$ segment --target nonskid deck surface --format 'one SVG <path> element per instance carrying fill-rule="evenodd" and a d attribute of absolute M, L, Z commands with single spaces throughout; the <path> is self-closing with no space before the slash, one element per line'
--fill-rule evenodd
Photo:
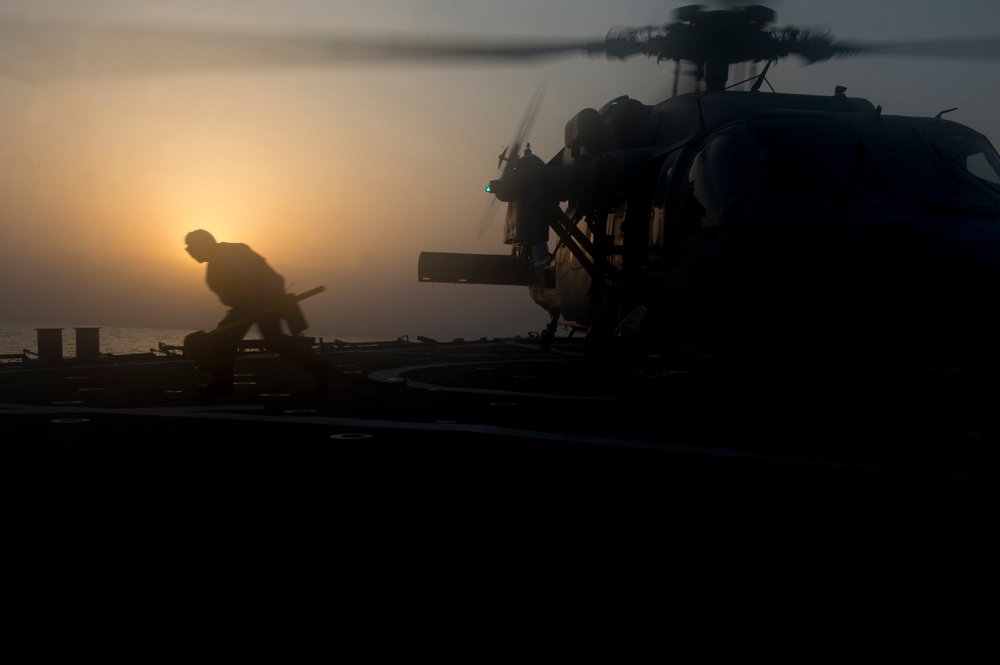
<path fill-rule="evenodd" d="M 569 494 L 589 500 L 656 501 L 693 488 L 706 497 L 787 493 L 833 501 L 863 497 L 931 497 L 958 492 L 992 496 L 1000 484 L 1000 421 L 994 408 L 1000 385 L 991 377 L 932 367 L 904 377 L 764 361 L 736 370 L 694 350 L 671 358 L 651 357 L 617 372 L 601 373 L 583 359 L 580 339 L 558 339 L 548 353 L 532 338 L 348 348 L 324 353 L 338 372 L 326 391 L 317 395 L 312 376 L 278 357 L 257 353 L 239 357 L 234 396 L 204 397 L 196 389 L 206 378 L 188 359 L 150 356 L 0 368 L 0 424 L 6 429 L 5 453 L 32 474 L 77 482 L 85 476 L 144 486 L 183 479 L 197 487 L 363 487 L 381 497 L 400 491 L 416 498 L 458 493 L 481 499 Z"/>

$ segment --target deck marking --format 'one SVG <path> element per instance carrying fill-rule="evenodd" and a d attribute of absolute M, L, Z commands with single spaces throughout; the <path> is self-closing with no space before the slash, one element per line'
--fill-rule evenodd
<path fill-rule="evenodd" d="M 81 415 L 138 416 L 225 420 L 267 423 L 322 425 L 346 429 L 379 429 L 468 433 L 515 438 L 656 450 L 707 457 L 724 458 L 899 475 L 954 480 L 997 482 L 999 478 L 965 473 L 954 473 L 865 462 L 824 458 L 811 458 L 724 448 L 718 448 L 615 437 L 520 429 L 493 425 L 379 420 L 324 416 L 270 416 L 244 412 L 263 412 L 263 406 L 242 405 L 236 406 L 214 406 L 122 408 L 20 405 L 0 403 L 0 415 Z M 334 434 L 330 438 L 343 438 L 344 434 Z"/>
<path fill-rule="evenodd" d="M 480 362 L 466 362 L 464 363 L 440 363 L 418 366 L 400 367 L 377 371 L 370 373 L 367 378 L 380 382 L 394 382 L 405 381 L 408 388 L 413 388 L 434 391 L 442 390 L 472 394 L 495 395 L 501 395 L 515 397 L 534 397 L 548 399 L 592 400 L 603 401 L 627 401 L 622 398 L 608 395 L 571 395 L 465 387 L 445 386 L 418 381 L 399 375 L 405 372 L 441 368 L 450 368 L 470 365 L 480 367 Z M 524 363 L 524 359 L 497 361 L 497 363 Z M 565 362 L 560 359 L 545 360 L 533 359 L 532 362 Z"/>

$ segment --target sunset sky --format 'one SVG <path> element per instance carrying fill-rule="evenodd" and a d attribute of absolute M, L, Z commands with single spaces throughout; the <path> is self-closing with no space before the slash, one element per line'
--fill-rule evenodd
<path fill-rule="evenodd" d="M 582 108 L 599 106 L 622 93 L 652 104 L 669 95 L 672 68 L 639 58 L 623 62 L 568 56 L 525 64 L 350 61 L 326 66 L 281 67 L 30 80 L 0 77 L 0 321 L 208 329 L 222 317 L 223 307 L 204 284 L 204 267 L 185 254 L 183 238 L 190 229 L 205 228 L 222 241 L 245 242 L 268 259 L 296 292 L 323 284 L 327 291 L 303 303 L 312 333 L 348 338 L 389 339 L 422 335 L 442 339 L 523 335 L 543 329 L 548 317 L 521 288 L 417 283 L 417 257 L 422 250 L 505 254 L 499 217 L 481 240 L 476 236 L 488 197 L 482 186 L 497 174 L 496 156 L 510 139 L 536 87 L 547 85 L 540 113 L 528 141 L 544 160 L 562 148 L 564 124 Z M 85 19 L 339 35 L 584 39 L 602 39 L 611 27 L 667 23 L 680 3 L 663 0 L 282 0 L 129 0 L 0 0 L 0 76 L 45 59 L 36 46 L 11 40 L 20 19 Z M 883 107 L 885 114 L 930 115 L 957 106 L 947 118 L 970 125 L 1000 143 L 999 62 L 872 56 L 846 59 L 804 67 L 791 58 L 772 68 L 768 79 L 777 91 L 832 94 L 836 84 Z M 929 1 L 787 0 L 768 4 L 778 12 L 777 25 L 828 28 L 838 38 L 866 41 L 971 37 L 1000 34 L 1000 5 L 992 0 Z"/>

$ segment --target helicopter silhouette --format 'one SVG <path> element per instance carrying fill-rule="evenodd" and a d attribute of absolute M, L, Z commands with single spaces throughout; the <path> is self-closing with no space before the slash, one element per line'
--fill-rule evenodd
<path fill-rule="evenodd" d="M 611 30 L 604 38 L 563 41 L 444 41 L 426 38 L 369 40 L 157 26 L 91 26 L 24 21 L 10 36 L 37 45 L 38 58 L 5 61 L 3 75 L 31 80 L 66 71 L 98 75 L 214 68 L 333 63 L 348 60 L 533 61 L 576 54 L 622 60 L 642 56 L 674 66 L 674 92 L 668 99 L 650 104 L 622 95 L 567 119 L 561 150 L 543 160 L 530 149 L 529 135 L 542 90 L 533 98 L 512 140 L 498 158 L 498 176 L 486 185 L 491 201 L 479 227 L 485 232 L 494 202 L 507 204 L 502 241 L 510 250 L 504 254 L 420 253 L 417 278 L 422 282 L 512 285 L 524 288 L 549 317 L 541 347 L 548 349 L 559 326 L 586 333 L 586 352 L 599 365 L 697 342 L 739 356 L 767 344 L 806 352 L 887 357 L 995 354 L 998 337 L 991 306 L 1000 265 L 1000 156 L 985 135 L 946 118 L 947 108 L 931 118 L 888 115 L 867 99 L 848 96 L 841 86 L 824 96 L 774 92 L 766 76 L 772 65 L 791 56 L 810 64 L 837 58 L 882 55 L 1000 59 L 1000 38 L 883 43 L 835 40 L 828 33 L 774 25 L 778 14 L 761 4 L 709 10 L 703 4 L 676 8 L 671 23 Z M 761 68 L 753 77 L 730 84 L 730 72 L 746 62 Z M 678 91 L 693 79 L 695 92 Z"/>
<path fill-rule="evenodd" d="M 840 85 L 827 96 L 764 92 L 769 66 L 791 55 L 811 64 L 833 58 L 883 53 L 1000 59 L 998 39 L 863 45 L 792 27 L 772 28 L 777 13 L 760 5 L 712 10 L 695 4 L 675 9 L 673 23 L 613 30 L 601 45 L 589 44 L 580 49 L 622 59 L 640 54 L 675 63 L 675 92 L 682 75 L 681 63 L 694 64 L 698 89 L 649 106 L 625 95 L 581 111 L 566 122 L 564 147 L 546 161 L 533 154 L 520 132 L 501 156 L 502 173 L 485 188 L 508 207 L 502 241 L 512 247 L 508 256 L 423 252 L 418 267 L 420 281 L 526 285 L 533 300 L 551 316 L 541 341 L 546 349 L 559 326 L 586 332 L 586 353 L 597 362 L 620 360 L 694 343 L 739 357 L 766 347 L 823 355 L 910 362 L 915 359 L 996 354 L 997 328 L 990 304 L 1000 273 L 1000 158 L 986 136 L 944 117 L 949 108 L 931 118 L 890 116 L 866 99 L 849 97 Z M 728 79 L 734 64 L 763 64 L 747 90 L 733 90 Z"/>

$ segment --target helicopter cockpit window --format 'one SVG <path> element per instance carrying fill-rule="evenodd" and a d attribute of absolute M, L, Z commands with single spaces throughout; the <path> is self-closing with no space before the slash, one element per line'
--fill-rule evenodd
<path fill-rule="evenodd" d="M 688 228 L 720 226 L 724 221 L 735 220 L 734 211 L 741 209 L 745 199 L 746 162 L 745 157 L 745 135 L 742 128 L 735 128 L 708 139 L 693 159 L 688 174 L 688 199 L 685 204 L 685 215 Z"/>
<path fill-rule="evenodd" d="M 1000 158 L 988 142 L 977 136 L 959 135 L 941 132 L 923 133 L 924 138 L 932 147 L 947 169 L 958 181 L 958 185 L 963 194 L 973 197 L 985 195 L 994 200 L 1000 195 Z"/>
<path fill-rule="evenodd" d="M 863 137 L 897 194 L 920 202 L 981 205 L 996 206 L 1000 197 L 1000 160 L 991 145 L 980 136 L 940 130 L 937 125 L 890 131 L 863 131 Z"/>
<path fill-rule="evenodd" d="M 998 173 L 998 166 L 995 162 L 991 163 L 990 158 L 986 153 L 981 152 L 967 156 L 965 168 L 973 175 L 982 180 L 996 185 L 1000 183 L 1000 173 Z"/>

